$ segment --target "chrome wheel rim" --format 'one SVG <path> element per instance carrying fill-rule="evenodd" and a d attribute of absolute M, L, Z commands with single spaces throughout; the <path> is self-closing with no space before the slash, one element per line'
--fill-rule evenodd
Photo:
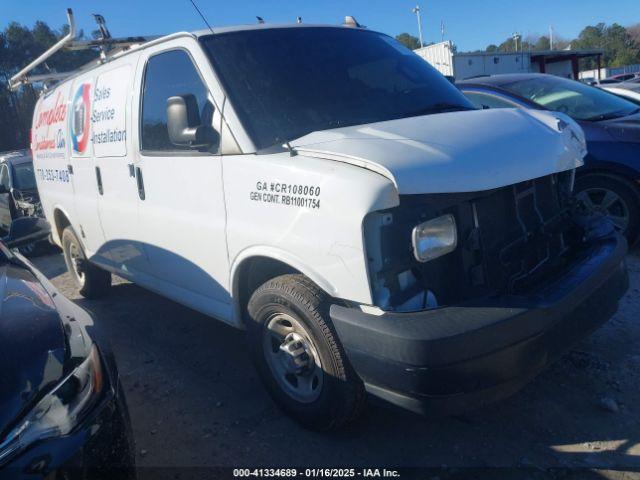
<path fill-rule="evenodd" d="M 283 313 L 276 313 L 271 315 L 265 324 L 263 339 L 263 350 L 268 365 L 275 379 L 282 390 L 293 399 L 302 403 L 311 403 L 319 397 L 322 390 L 323 378 L 323 370 L 317 350 L 309 333 L 302 323 L 290 315 Z"/>
<path fill-rule="evenodd" d="M 80 284 L 83 285 L 85 280 L 84 263 L 84 257 L 78 245 L 71 243 L 69 246 L 69 254 L 70 266 L 72 269 L 75 276 Z"/>
<path fill-rule="evenodd" d="M 618 194 L 611 190 L 603 188 L 590 188 L 580 192 L 576 195 L 577 199 L 587 208 L 603 215 L 610 219 L 617 229 L 624 232 L 628 228 L 629 222 L 629 211 L 626 203 Z"/>

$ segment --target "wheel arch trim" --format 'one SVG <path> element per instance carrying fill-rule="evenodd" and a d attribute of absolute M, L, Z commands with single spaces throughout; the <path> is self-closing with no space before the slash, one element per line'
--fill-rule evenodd
<path fill-rule="evenodd" d="M 253 246 L 245 249 L 238 253 L 231 264 L 229 285 L 231 286 L 231 294 L 233 306 L 233 323 L 242 328 L 243 326 L 243 314 L 240 299 L 241 288 L 240 281 L 243 268 L 249 261 L 260 258 L 277 261 L 288 266 L 304 275 L 312 281 L 321 289 L 329 295 L 333 297 L 337 296 L 337 290 L 333 284 L 322 275 L 308 265 L 299 257 L 276 247 L 263 245 L 264 246 Z"/>
<path fill-rule="evenodd" d="M 63 206 L 58 204 L 54 205 L 52 210 L 53 214 L 53 218 L 54 228 L 52 234 L 54 240 L 60 247 L 62 242 L 62 233 L 66 225 L 59 225 L 59 216 L 62 215 L 66 220 L 68 225 L 73 228 L 71 217 L 68 212 Z"/>

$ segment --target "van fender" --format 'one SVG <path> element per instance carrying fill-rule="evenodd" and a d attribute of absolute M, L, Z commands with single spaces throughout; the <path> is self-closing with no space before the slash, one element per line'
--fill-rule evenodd
<path fill-rule="evenodd" d="M 241 267 L 248 259 L 259 257 L 267 258 L 281 262 L 298 271 L 310 279 L 321 289 L 331 296 L 335 296 L 338 292 L 334 285 L 323 276 L 308 265 L 300 258 L 286 251 L 272 246 L 264 245 L 255 245 L 242 250 L 231 263 L 230 276 L 231 295 L 233 306 L 233 324 L 243 329 L 243 317 L 240 302 L 240 275 Z"/>

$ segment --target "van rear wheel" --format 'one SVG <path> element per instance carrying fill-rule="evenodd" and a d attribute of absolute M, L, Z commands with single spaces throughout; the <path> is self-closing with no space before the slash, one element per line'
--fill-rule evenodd
<path fill-rule="evenodd" d="M 100 298 L 104 296 L 109 292 L 111 284 L 111 274 L 90 263 L 87 259 L 81 244 L 71 227 L 66 227 L 63 232 L 62 239 L 63 254 L 67 268 L 74 283 L 80 294 L 86 298 L 93 299 Z"/>
<path fill-rule="evenodd" d="M 350 365 L 329 318 L 330 298 L 305 276 L 297 274 L 281 275 L 266 282 L 253 293 L 248 305 L 247 337 L 254 362 L 261 378 L 271 396 L 283 411 L 307 428 L 323 431 L 339 428 L 355 419 L 361 410 L 364 402 L 364 390 L 362 382 Z"/>

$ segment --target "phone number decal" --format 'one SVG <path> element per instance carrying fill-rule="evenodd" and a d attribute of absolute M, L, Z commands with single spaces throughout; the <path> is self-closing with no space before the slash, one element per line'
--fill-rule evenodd
<path fill-rule="evenodd" d="M 256 202 L 314 209 L 320 209 L 320 202 L 321 188 L 315 185 L 295 184 L 276 182 L 258 181 L 254 189 L 249 194 L 249 199 Z"/>
<path fill-rule="evenodd" d="M 37 177 L 42 181 L 67 183 L 70 181 L 69 174 L 68 170 L 64 169 L 47 169 L 37 168 L 36 173 Z"/>

